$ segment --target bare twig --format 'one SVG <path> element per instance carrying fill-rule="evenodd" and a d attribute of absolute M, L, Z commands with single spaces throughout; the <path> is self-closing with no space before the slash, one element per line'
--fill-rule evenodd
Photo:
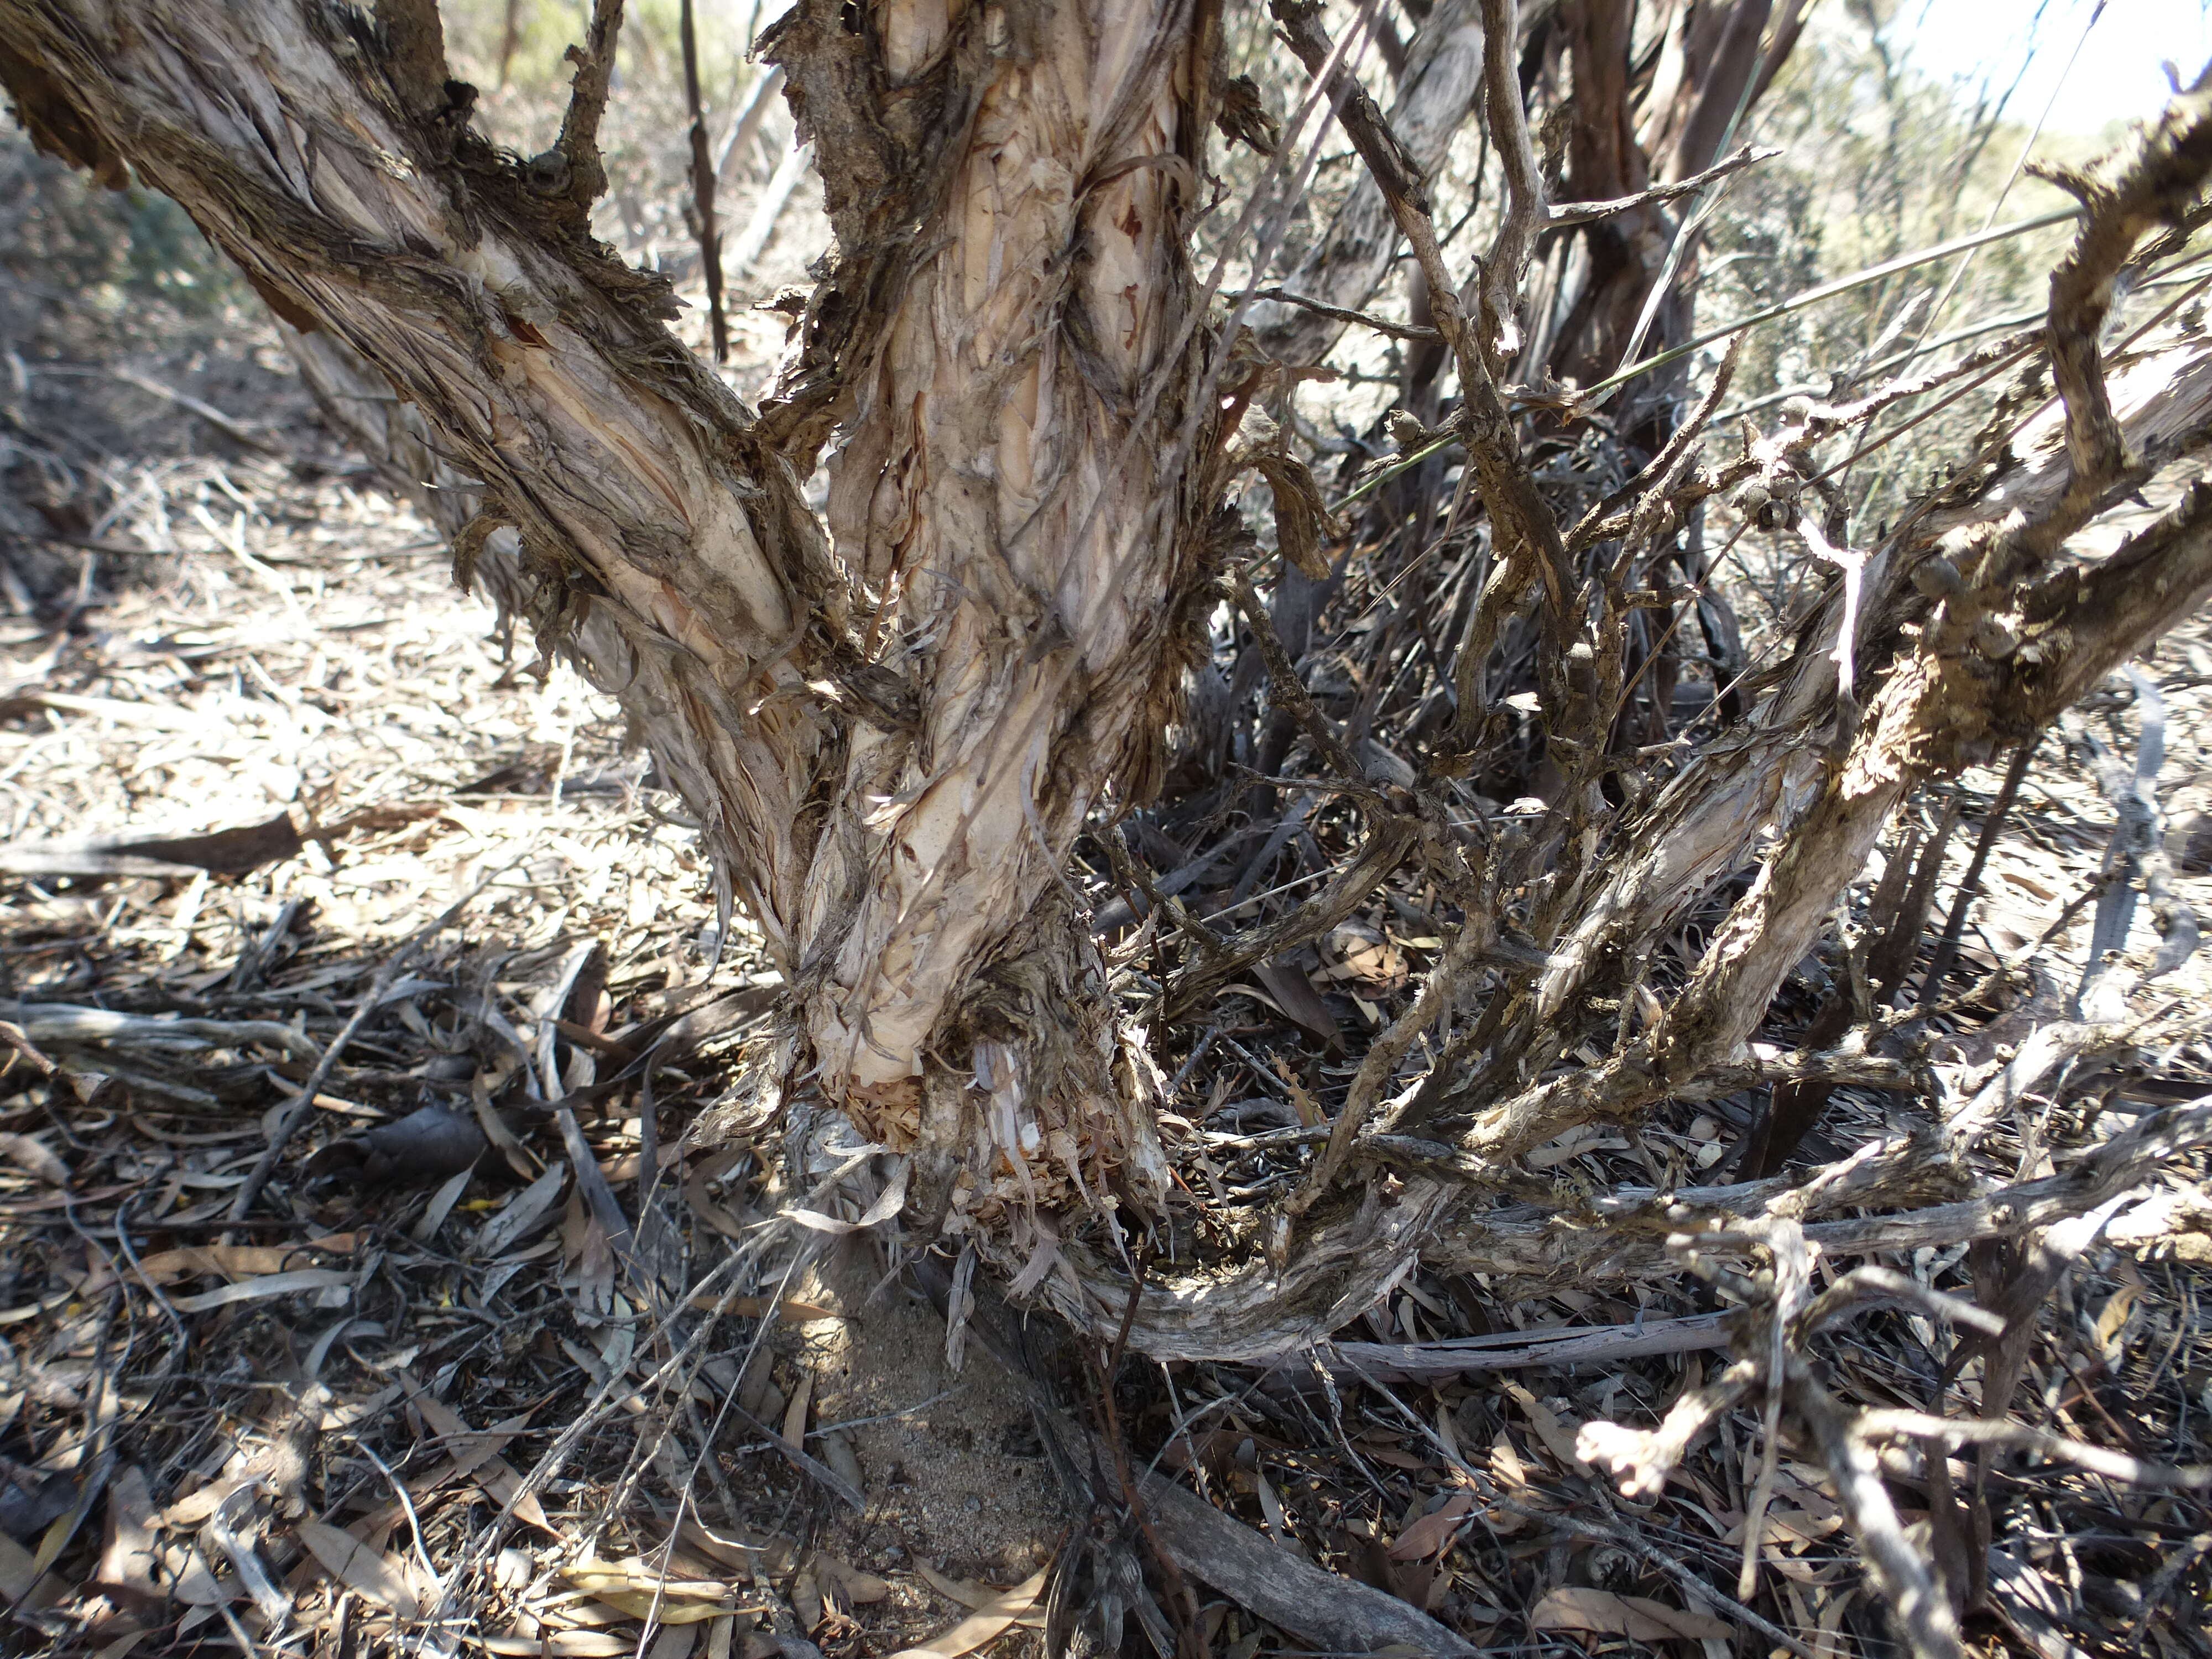
<path fill-rule="evenodd" d="M 2212 1466 L 2179 1466 L 2153 1462 L 2021 1424 L 1984 1418 L 1956 1419 L 1902 1409 L 1869 1409 L 1859 1413 L 1853 1431 L 1862 1438 L 1909 1438 L 2016 1449 L 2066 1462 L 2128 1484 L 2159 1490 L 2212 1491 Z"/>
<path fill-rule="evenodd" d="M 1869 1574 L 1893 1611 L 1915 1659 L 1955 1659 L 1961 1650 L 1957 1619 L 1948 1596 L 1933 1577 L 1926 1555 L 1906 1539 L 1902 1522 L 1883 1483 L 1876 1455 L 1854 1430 L 1852 1414 L 1807 1373 L 1796 1378 L 1791 1401 L 1809 1428 L 1836 1484 L 1838 1501 L 1858 1537 Z"/>
<path fill-rule="evenodd" d="M 1954 961 L 1964 927 L 1989 858 L 2019 791 L 2040 738 L 2039 733 L 2018 745 L 1955 894 L 1951 909 L 1921 988 L 1919 1001 L 1926 1006 L 1938 995 Z"/>
<path fill-rule="evenodd" d="M 292 1027 L 275 1021 L 253 1020 L 228 1021 L 167 1016 L 131 1015 L 70 1004 L 15 1004 L 12 1024 L 33 1042 L 106 1042 L 180 1044 L 186 1047 L 258 1043 L 282 1048 L 305 1060 L 316 1053 L 313 1042 Z"/>
<path fill-rule="evenodd" d="M 1545 214 L 1546 228 L 1555 229 L 1575 226 L 1646 205 L 1670 201 L 1700 191 L 1705 186 L 1752 165 L 1784 154 L 1780 149 L 1746 146 L 1702 172 L 1678 181 L 1660 185 L 1627 197 L 1601 201 L 1579 201 L 1552 204 Z"/>
<path fill-rule="evenodd" d="M 1529 255 L 1548 218 L 1540 167 L 1528 129 L 1519 76 L 1517 0 L 1481 0 L 1484 30 L 1484 71 L 1488 131 L 1498 149 L 1507 186 L 1505 210 L 1480 274 L 1481 349 L 1500 368 L 1519 346 L 1519 333 L 1515 312 Z M 1432 286 L 1438 276 L 1423 262 Z"/>
<path fill-rule="evenodd" d="M 682 0 L 679 20 L 686 100 L 690 121 L 690 137 L 693 197 L 709 313 L 713 348 L 717 363 L 727 362 L 728 343 L 723 299 L 719 234 L 715 215 L 716 173 L 711 162 L 701 93 L 694 0 Z"/>
<path fill-rule="evenodd" d="M 1420 1034 L 1449 1011 L 1462 974 L 1485 952 L 1495 933 L 1491 917 L 1470 914 L 1428 977 L 1414 1003 L 1372 1042 L 1352 1082 L 1345 1105 L 1301 1188 L 1285 1201 L 1285 1212 L 1292 1218 L 1301 1217 L 1326 1191 L 1347 1159 L 1354 1144 L 1395 1073 L 1396 1067 Z"/>
<path fill-rule="evenodd" d="M 1224 295 L 1225 299 L 1271 301 L 1296 307 L 1343 323 L 1362 326 L 1390 337 L 1408 341 L 1435 342 L 1443 340 L 1442 333 L 1433 328 L 1400 323 L 1364 312 L 1338 306 L 1276 285 Z"/>

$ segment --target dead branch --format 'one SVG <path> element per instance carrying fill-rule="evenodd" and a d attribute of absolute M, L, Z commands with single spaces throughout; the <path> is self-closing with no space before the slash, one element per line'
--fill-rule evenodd
<path fill-rule="evenodd" d="M 544 179 L 538 186 L 547 194 L 563 194 L 586 212 L 607 189 L 607 178 L 598 145 L 598 133 L 615 69 L 617 46 L 623 15 L 623 0 L 594 0 L 585 44 L 568 48 L 568 58 L 576 65 L 569 100 L 555 153 L 564 165 L 565 177 Z"/>

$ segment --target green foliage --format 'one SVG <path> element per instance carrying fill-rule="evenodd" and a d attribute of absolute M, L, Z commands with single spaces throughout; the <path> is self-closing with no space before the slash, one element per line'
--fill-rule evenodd
<path fill-rule="evenodd" d="M 0 151 L 0 225 L 6 228 L 4 259 L 22 281 L 88 296 L 96 307 L 112 314 L 156 302 L 193 318 L 213 317 L 240 304 L 248 295 L 228 263 L 217 253 L 180 207 L 165 197 L 136 187 L 109 192 L 52 158 L 37 156 L 18 133 Z"/>

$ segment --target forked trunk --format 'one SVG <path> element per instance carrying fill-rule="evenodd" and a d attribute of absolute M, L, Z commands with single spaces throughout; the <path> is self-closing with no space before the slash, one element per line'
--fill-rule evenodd
<path fill-rule="evenodd" d="M 573 155 L 517 164 L 465 131 L 465 100 L 425 112 L 410 68 L 353 13 L 311 0 L 164 0 L 123 8 L 85 0 L 0 10 L 0 67 L 40 142 L 118 176 L 122 161 L 181 203 L 304 338 L 310 377 L 360 417 L 389 416 L 462 489 L 432 492 L 456 533 L 459 574 L 482 580 L 629 706 L 797 993 L 789 1070 L 885 1146 L 916 1152 L 930 1201 L 1003 1232 L 1006 1213 L 1159 1198 L 1166 1182 L 1142 1062 L 1121 1053 L 1098 953 L 1057 884 L 1072 840 L 1109 786 L 1139 789 L 1182 666 L 1208 506 L 1195 493 L 1216 437 L 1196 392 L 1208 361 L 1184 249 L 1199 183 L 1210 46 L 1189 3 L 884 4 L 855 33 L 842 0 L 808 0 L 763 45 L 784 67 L 839 237 L 834 271 L 813 297 L 779 404 L 757 418 L 665 337 L 665 284 L 619 265 L 583 233 Z M 798 490 L 833 428 L 828 538 Z"/>

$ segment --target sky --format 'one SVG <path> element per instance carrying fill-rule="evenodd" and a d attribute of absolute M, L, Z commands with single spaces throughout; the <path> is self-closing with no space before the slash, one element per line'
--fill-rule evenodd
<path fill-rule="evenodd" d="M 1938 79 L 1963 78 L 1972 86 L 1987 76 L 2000 94 L 2027 59 L 2027 73 L 2006 107 L 2007 117 L 2033 125 L 2056 93 L 2046 130 L 2055 133 L 2094 134 L 2111 121 L 2139 118 L 2158 107 L 2168 93 L 2160 59 L 2173 59 L 2185 85 L 2212 58 L 2212 9 L 2204 0 L 2105 0 L 2100 14 L 2097 0 L 1900 0 L 1887 37 L 1921 71 Z"/>

